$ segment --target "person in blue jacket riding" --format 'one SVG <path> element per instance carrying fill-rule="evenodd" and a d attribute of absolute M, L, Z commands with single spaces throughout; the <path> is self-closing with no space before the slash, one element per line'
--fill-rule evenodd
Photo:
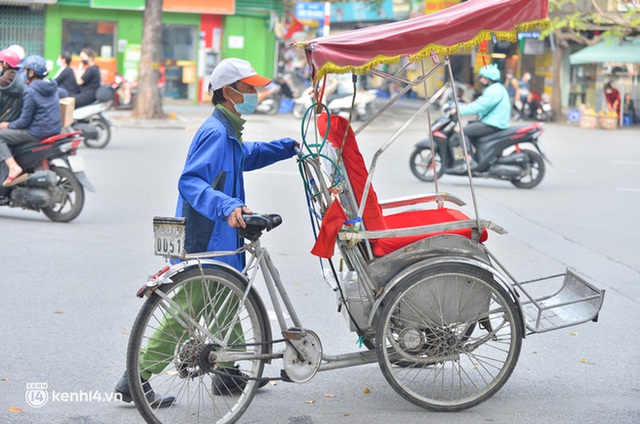
<path fill-rule="evenodd" d="M 209 90 L 212 95 L 213 113 L 202 125 L 196 133 L 187 154 L 185 165 L 178 182 L 179 196 L 177 204 L 176 216 L 186 218 L 185 252 L 190 253 L 213 251 L 236 251 L 245 243 L 235 229 L 246 226 L 241 214 L 252 214 L 245 202 L 243 172 L 258 169 L 293 156 L 298 143 L 293 139 L 285 138 L 268 142 L 243 141 L 242 132 L 246 121 L 241 116 L 255 112 L 258 100 L 256 88 L 271 83 L 270 79 L 257 74 L 249 62 L 234 58 L 221 60 L 210 76 Z M 168 364 L 177 343 L 152 336 L 140 359 L 141 376 L 145 385 L 152 374 L 160 374 Z M 240 371 L 231 364 L 222 364 L 221 369 L 226 375 L 218 373 L 212 375 L 214 394 L 240 392 L 246 382 L 241 378 L 233 378 L 241 375 Z M 156 394 L 149 388 L 147 398 L 153 406 L 170 406 L 176 399 L 172 396 L 163 396 Z M 158 329 L 159 334 L 181 334 L 183 330 L 179 323 L 169 317 Z M 242 271 L 245 264 L 244 253 L 216 258 Z M 131 401 L 127 378 L 125 374 L 116 387 L 116 392 L 121 394 L 124 401 Z M 202 304 L 190 308 L 197 310 L 204 305 L 203 301 L 192 296 L 190 302 Z"/>
<path fill-rule="evenodd" d="M 470 122 L 463 130 L 467 144 L 471 171 L 476 168 L 477 164 L 470 153 L 471 145 L 476 139 L 508 128 L 511 111 L 511 105 L 509 95 L 503 84 L 500 84 L 501 74 L 496 64 L 491 64 L 482 68 L 479 72 L 479 82 L 484 88 L 482 95 L 472 102 L 468 104 L 461 105 L 459 112 L 461 116 L 478 114 L 479 121 Z M 461 144 L 457 135 L 451 139 L 451 146 L 457 163 L 450 171 L 455 172 L 461 172 L 466 170 L 466 165 L 461 154 L 456 155 L 456 148 Z M 456 113 L 455 108 L 450 113 Z"/>

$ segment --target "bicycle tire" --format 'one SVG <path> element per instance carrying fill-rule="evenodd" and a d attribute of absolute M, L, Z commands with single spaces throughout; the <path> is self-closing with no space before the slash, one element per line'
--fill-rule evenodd
<path fill-rule="evenodd" d="M 412 274 L 395 286 L 384 303 L 376 328 L 376 351 L 379 364 L 385 377 L 394 390 L 411 403 L 432 411 L 455 412 L 478 405 L 494 395 L 506 382 L 515 368 L 521 349 L 523 330 L 521 317 L 512 298 L 493 278 L 491 274 L 472 265 L 448 263 L 431 266 Z"/>
<path fill-rule="evenodd" d="M 226 424 L 237 422 L 251 402 L 260 385 L 265 359 L 250 359 L 234 362 L 237 369 L 249 377 L 238 394 L 229 389 L 223 395 L 213 390 L 213 376 L 228 365 L 210 361 L 211 356 L 233 351 L 254 352 L 257 356 L 268 351 L 266 340 L 268 336 L 266 314 L 261 300 L 253 290 L 248 290 L 246 281 L 226 270 L 215 268 L 189 268 L 171 277 L 173 283 L 163 285 L 157 289 L 172 299 L 173 306 L 156 291 L 149 296 L 136 318 L 129 341 L 127 356 L 127 373 L 133 399 L 138 410 L 147 423 L 160 424 L 185 420 L 189 422 Z M 177 398 L 171 406 L 162 408 L 147 399 L 143 379 L 148 376 L 148 389 L 168 395 L 173 395 Z M 185 313 L 198 319 L 198 324 L 223 341 L 218 343 L 195 325 L 184 320 Z M 146 354 L 152 350 L 155 357 L 141 360 L 141 355 L 146 348 Z M 175 308 L 181 304 L 189 304 L 188 310 Z M 167 344 L 175 345 L 172 350 L 168 350 Z"/>

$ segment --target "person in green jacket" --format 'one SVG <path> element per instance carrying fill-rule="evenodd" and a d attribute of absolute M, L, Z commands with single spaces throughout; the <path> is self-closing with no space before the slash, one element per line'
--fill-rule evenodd
<path fill-rule="evenodd" d="M 484 88 L 482 95 L 472 102 L 461 106 L 459 112 L 461 116 L 478 114 L 479 120 L 468 123 L 463 130 L 467 144 L 469 160 L 471 171 L 478 166 L 472 156 L 471 147 L 476 139 L 508 128 L 511 111 L 511 105 L 509 95 L 504 85 L 500 83 L 501 74 L 496 64 L 491 64 L 482 68 L 479 73 L 479 82 Z M 450 141 L 456 163 L 450 172 L 461 172 L 467 169 L 460 147 L 460 138 L 456 134 Z M 456 113 L 455 108 L 450 113 Z"/>

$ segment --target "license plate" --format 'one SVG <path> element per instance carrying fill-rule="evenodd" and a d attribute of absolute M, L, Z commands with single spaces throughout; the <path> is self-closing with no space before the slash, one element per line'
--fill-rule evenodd
<path fill-rule="evenodd" d="M 85 165 L 84 161 L 82 157 L 77 155 L 71 155 L 73 156 L 68 156 L 68 159 L 70 167 L 73 172 L 83 172 L 85 169 Z"/>
<path fill-rule="evenodd" d="M 170 257 L 181 257 L 185 254 L 184 250 L 186 218 L 162 217 L 154 217 L 153 221 L 154 239 L 154 251 L 155 255 Z"/>

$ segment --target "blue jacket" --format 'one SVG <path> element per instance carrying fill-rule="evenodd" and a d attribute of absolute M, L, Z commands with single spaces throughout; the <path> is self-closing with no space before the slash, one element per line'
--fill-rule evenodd
<path fill-rule="evenodd" d="M 21 113 L 17 120 L 10 122 L 8 127 L 11 129 L 25 129 L 33 136 L 40 139 L 44 139 L 61 132 L 62 124 L 59 101 L 58 88 L 56 81 L 43 79 L 41 80 L 35 80 L 29 83 L 23 94 L 23 104 Z"/>
<path fill-rule="evenodd" d="M 286 138 L 269 142 L 239 142 L 229 121 L 220 110 L 214 110 L 213 114 L 206 120 L 196 133 L 187 154 L 186 162 L 178 183 L 179 194 L 176 216 L 187 218 L 185 248 L 187 253 L 210 251 L 234 251 L 243 245 L 243 241 L 237 234 L 237 229 L 229 226 L 226 220 L 233 210 L 245 205 L 245 198 L 243 172 L 261 168 L 294 155 L 295 140 Z M 244 254 L 217 258 L 241 271 L 244 267 Z"/>
<path fill-rule="evenodd" d="M 483 94 L 473 102 L 460 106 L 460 116 L 477 114 L 482 122 L 499 129 L 505 129 L 509 127 L 509 121 L 511 113 L 511 105 L 509 95 L 505 87 L 499 83 L 493 83 L 484 89 Z"/>

